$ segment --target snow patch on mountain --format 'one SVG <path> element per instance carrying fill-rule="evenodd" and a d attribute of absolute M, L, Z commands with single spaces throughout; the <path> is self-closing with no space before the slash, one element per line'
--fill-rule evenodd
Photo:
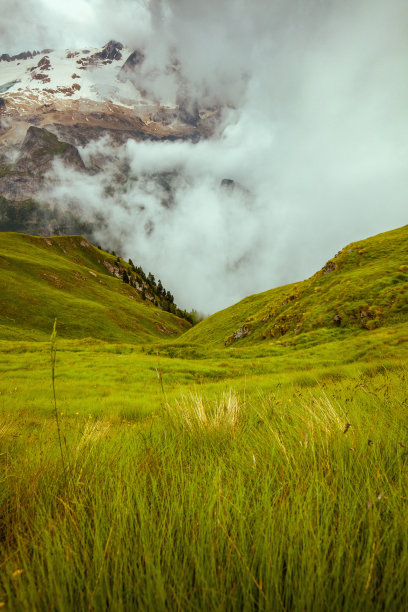
<path fill-rule="evenodd" d="M 76 100 L 85 99 L 97 102 L 109 102 L 131 108 L 145 104 L 151 104 L 156 102 L 145 98 L 143 94 L 136 86 L 134 80 L 127 78 L 123 68 L 129 58 L 134 57 L 135 50 L 123 47 L 120 43 L 110 42 L 101 49 L 93 48 L 77 51 L 50 51 L 45 54 L 39 54 L 22 59 L 18 57 L 0 62 L 0 93 L 22 95 L 36 98 L 41 103 L 46 104 L 55 99 L 71 99 Z M 161 102 L 175 108 L 176 101 L 171 99 Z"/>

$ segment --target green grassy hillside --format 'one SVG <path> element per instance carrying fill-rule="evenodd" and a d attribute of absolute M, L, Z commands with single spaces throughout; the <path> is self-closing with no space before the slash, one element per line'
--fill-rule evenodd
<path fill-rule="evenodd" d="M 214 345 L 244 345 L 266 340 L 278 340 L 284 336 L 300 342 L 307 340 L 304 335 L 319 329 L 328 340 L 344 337 L 348 332 L 360 330 L 370 331 L 379 327 L 396 324 L 406 321 L 408 317 L 408 226 L 348 245 L 334 257 L 317 273 L 305 281 L 281 287 L 248 297 L 235 305 L 211 316 L 186 333 L 181 341 Z"/>
<path fill-rule="evenodd" d="M 408 332 L 407 301 L 407 227 L 347 247 L 310 280 L 250 297 L 179 336 L 188 323 L 154 307 L 148 300 L 169 300 L 133 265 L 91 246 L 82 237 L 40 238 L 0 233 L 0 474 L 0 608 L 7 610 L 214 610 L 375 611 L 408 609 L 406 569 L 408 562 L 408 431 L 406 427 Z M 225 349 L 224 341 L 245 324 L 252 332 Z M 50 361 L 50 332 L 55 315 L 61 324 L 53 344 L 56 360 Z M 126 272 L 133 287 L 114 276 Z M 144 282 L 146 301 L 138 288 Z M 301 313 L 302 328 L 295 329 Z"/>
<path fill-rule="evenodd" d="M 0 233 L 0 339 L 10 339 L 39 340 L 48 339 L 54 318 L 58 318 L 58 333 L 60 337 L 73 338 L 91 337 L 116 342 L 147 342 L 176 336 L 190 327 L 188 322 L 158 308 L 152 304 L 146 291 L 147 299 L 143 300 L 140 291 L 115 276 L 127 269 L 131 277 L 131 267 L 122 260 L 93 246 L 80 236 L 65 236 L 48 238 L 36 237 L 20 234 Z"/>

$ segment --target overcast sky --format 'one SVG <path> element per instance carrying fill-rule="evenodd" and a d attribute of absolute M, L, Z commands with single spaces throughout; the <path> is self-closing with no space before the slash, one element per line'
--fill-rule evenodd
<path fill-rule="evenodd" d="M 0 41 L 2 52 L 12 54 L 27 50 L 50 48 L 77 48 L 89 46 L 101 46 L 113 38 L 129 42 L 139 40 L 143 41 L 149 30 L 150 14 L 146 2 L 134 0 L 117 0 L 109 2 L 105 0 L 70 0 L 66 2 L 57 2 L 53 0 L 0 0 Z"/>
<path fill-rule="evenodd" d="M 130 143 L 120 151 L 112 151 L 113 166 L 127 160 L 136 174 L 177 169 L 180 175 L 175 207 L 169 211 L 160 206 L 160 194 L 149 192 L 149 185 L 131 185 L 125 199 L 104 195 L 102 180 L 59 175 L 58 195 L 63 203 L 69 195 L 108 219 L 113 234 L 102 236 L 107 246 L 113 236 L 121 236 L 124 253 L 158 274 L 183 306 L 196 307 L 209 312 L 228 305 L 250 293 L 306 278 L 347 243 L 407 223 L 408 200 L 408 2 L 404 0 L 239 0 L 163 0 L 139 1 L 71 0 L 65 8 L 50 0 L 0 1 L 1 13 L 0 34 L 2 51 L 11 53 L 35 48 L 100 46 L 112 38 L 131 46 L 145 48 L 148 68 L 158 75 L 175 51 L 181 60 L 183 73 L 198 98 L 226 103 L 231 106 L 215 139 L 197 144 Z M 218 190 L 221 178 L 234 178 L 252 193 L 250 202 L 239 192 L 232 195 Z M 147 237 L 141 229 L 150 221 L 156 229 Z M 160 78 L 151 87 L 163 87 Z"/>

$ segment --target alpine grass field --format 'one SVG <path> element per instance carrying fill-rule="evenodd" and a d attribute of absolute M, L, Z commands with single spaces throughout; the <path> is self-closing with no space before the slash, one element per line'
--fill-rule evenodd
<path fill-rule="evenodd" d="M 108 273 L 117 259 L 77 237 L 41 238 L 0 233 L 0 606 L 6 610 L 406 610 L 408 606 L 408 367 L 408 230 L 407 226 L 346 247 L 309 280 L 252 296 L 190 328 L 190 323 L 143 300 L 137 290 Z M 50 339 L 55 317 L 57 335 Z"/>

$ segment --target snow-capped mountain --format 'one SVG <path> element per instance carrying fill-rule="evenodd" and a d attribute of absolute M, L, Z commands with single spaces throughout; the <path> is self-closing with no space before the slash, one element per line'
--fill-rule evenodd
<path fill-rule="evenodd" d="M 159 66 L 147 58 L 143 50 L 126 48 L 120 42 L 110 41 L 103 47 L 60 51 L 48 49 L 14 55 L 0 54 L 0 231 L 18 231 L 40 234 L 81 233 L 91 239 L 109 224 L 104 214 L 88 209 L 90 191 L 102 190 L 98 202 L 108 198 L 122 210 L 131 210 L 141 217 L 137 229 L 148 238 L 157 224 L 153 211 L 169 211 L 175 209 L 175 192 L 190 183 L 177 162 L 145 168 L 133 165 L 134 157 L 128 152 L 141 141 L 182 141 L 193 143 L 212 135 L 221 117 L 221 108 L 218 104 L 200 103 L 192 86 L 185 77 L 179 61 L 174 57 L 168 59 L 168 64 Z M 120 227 L 109 239 L 112 244 L 125 228 Z"/>
<path fill-rule="evenodd" d="M 9 101 L 11 109 L 25 104 L 25 98 L 29 95 L 30 101 L 42 104 L 48 104 L 58 100 L 76 100 L 85 99 L 95 102 L 109 102 L 131 108 L 144 106 L 149 103 L 125 76 L 127 61 L 135 52 L 122 46 L 123 44 L 111 41 L 101 49 L 85 49 L 78 51 L 67 50 L 63 52 L 46 49 L 42 52 L 24 53 L 11 57 L 5 54 L 0 57 L 0 94 L 6 94 L 5 99 Z M 170 107 L 175 107 L 175 101 L 169 100 L 163 103 Z"/>
<path fill-rule="evenodd" d="M 185 139 L 196 140 L 211 133 L 219 113 L 219 108 L 201 108 L 192 100 L 185 83 L 179 73 L 177 63 L 164 69 L 173 86 L 166 89 L 166 95 L 159 96 L 148 87 L 154 76 L 143 69 L 144 55 L 142 51 L 126 48 L 119 42 L 111 41 L 99 49 L 93 48 L 77 50 L 55 51 L 48 49 L 42 51 L 26 52 L 11 57 L 6 54 L 0 55 L 0 115 L 2 119 L 0 133 L 0 146 L 12 146 L 22 141 L 29 125 L 48 128 L 58 136 L 75 145 L 84 144 L 107 133 L 116 141 L 123 142 L 129 138 L 142 139 Z"/>

